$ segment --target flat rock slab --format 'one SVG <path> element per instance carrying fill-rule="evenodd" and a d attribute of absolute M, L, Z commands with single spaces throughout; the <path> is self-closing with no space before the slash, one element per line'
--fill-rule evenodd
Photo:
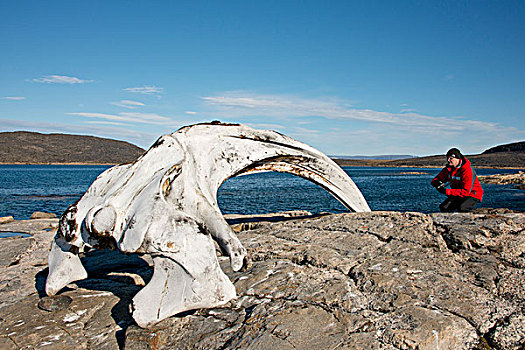
<path fill-rule="evenodd" d="M 34 225 L 33 237 L 18 240 L 37 240 L 30 252 L 21 244 L 16 264 L 0 266 L 0 349 L 69 349 L 73 348 L 94 349 L 400 349 L 522 349 L 525 343 L 525 214 L 432 214 L 388 212 L 371 212 L 334 215 L 279 222 L 264 222 L 238 234 L 253 263 L 246 271 L 232 272 L 226 258 L 220 257 L 221 265 L 236 287 L 239 297 L 222 308 L 196 310 L 170 318 L 149 329 L 142 329 L 135 325 L 128 310 L 130 300 L 151 277 L 151 262 L 142 257 L 102 251 L 90 254 L 82 259 L 89 273 L 89 279 L 68 286 L 60 295 L 64 300 L 55 304 L 43 296 L 43 283 L 47 270 L 40 256 L 46 256 L 52 235 Z M 40 308 L 38 303 L 48 303 L 50 311 Z"/>
<path fill-rule="evenodd" d="M 6 238 L 2 238 L 0 241 L 0 266 L 5 267 L 17 264 L 19 259 L 19 256 L 24 253 L 27 252 L 34 243 L 32 239 L 21 239 L 18 237 L 10 237 Z"/>

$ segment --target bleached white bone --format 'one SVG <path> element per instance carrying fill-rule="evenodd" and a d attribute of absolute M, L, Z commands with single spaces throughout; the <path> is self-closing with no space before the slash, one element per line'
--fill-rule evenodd
<path fill-rule="evenodd" d="M 46 293 L 52 296 L 69 283 L 87 277 L 77 253 L 89 248 L 97 248 L 110 244 L 123 251 L 152 254 L 154 261 L 154 273 L 152 279 L 133 299 L 133 317 L 139 326 L 146 327 L 177 313 L 197 308 L 218 306 L 236 297 L 234 286 L 219 266 L 214 247 L 213 239 L 229 257 L 232 268 L 236 271 L 242 268 L 245 261 L 246 251 L 223 217 L 217 203 L 217 190 L 228 178 L 247 173 L 269 171 L 290 173 L 306 178 L 328 191 L 352 211 L 371 211 L 359 190 L 345 172 L 330 159 L 319 151 L 305 144 L 273 131 L 256 130 L 243 125 L 209 123 L 184 127 L 169 135 L 162 136 L 147 152 L 133 163 L 112 167 L 101 174 L 77 203 L 69 208 L 62 216 L 49 258 L 49 273 L 46 283 Z"/>

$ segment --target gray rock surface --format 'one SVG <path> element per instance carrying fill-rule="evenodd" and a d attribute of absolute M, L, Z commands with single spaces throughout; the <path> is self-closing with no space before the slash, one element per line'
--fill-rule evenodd
<path fill-rule="evenodd" d="M 54 219 L 19 221 L 0 225 L 0 230 L 32 233 L 33 237 L 0 239 L 0 349 L 210 349 L 524 349 L 525 339 L 525 213 L 491 214 L 432 214 L 388 212 L 371 212 L 301 218 L 275 222 L 268 221 L 237 227 L 246 231 L 237 233 L 253 262 L 246 271 L 232 272 L 226 257 L 221 257 L 221 266 L 237 287 L 238 298 L 221 308 L 197 310 L 170 318 L 149 329 L 141 329 L 133 323 L 128 307 L 132 298 L 151 277 L 151 262 L 142 257 L 107 251 L 90 252 L 82 259 L 90 278 L 73 284 L 56 297 L 45 297 L 43 291 L 47 270 L 45 261 L 56 223 Z"/>

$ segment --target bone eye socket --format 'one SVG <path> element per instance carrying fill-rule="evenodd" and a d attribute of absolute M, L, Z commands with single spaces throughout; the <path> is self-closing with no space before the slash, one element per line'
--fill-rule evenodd
<path fill-rule="evenodd" d="M 93 233 L 99 234 L 111 232 L 114 228 L 115 223 L 116 219 L 116 213 L 114 208 L 110 206 L 106 206 L 97 211 L 94 215 L 91 225 L 91 229 Z"/>

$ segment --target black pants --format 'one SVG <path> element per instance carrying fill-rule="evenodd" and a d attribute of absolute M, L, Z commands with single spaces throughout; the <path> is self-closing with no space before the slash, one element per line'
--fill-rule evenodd
<path fill-rule="evenodd" d="M 463 197 L 449 196 L 445 201 L 441 203 L 439 207 L 441 212 L 456 212 L 454 211 L 463 212 L 470 212 L 480 201 L 473 197 Z"/>

